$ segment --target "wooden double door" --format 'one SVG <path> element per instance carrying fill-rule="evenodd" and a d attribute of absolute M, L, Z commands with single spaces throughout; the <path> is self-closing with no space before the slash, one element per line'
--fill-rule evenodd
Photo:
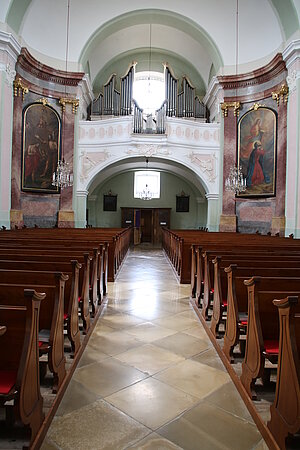
<path fill-rule="evenodd" d="M 145 243 L 159 244 L 161 241 L 161 227 L 164 226 L 170 228 L 170 214 L 171 208 L 138 208 L 122 207 L 122 227 L 134 226 L 134 244 Z"/>

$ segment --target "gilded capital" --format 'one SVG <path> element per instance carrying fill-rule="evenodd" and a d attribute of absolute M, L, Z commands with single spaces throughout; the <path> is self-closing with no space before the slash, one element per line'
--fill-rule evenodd
<path fill-rule="evenodd" d="M 22 93 L 22 101 L 24 101 L 24 97 L 29 91 L 28 87 L 27 87 L 22 83 L 22 79 L 20 78 L 18 78 L 14 80 L 13 84 L 14 92 L 14 96 L 17 97 L 21 95 Z"/>
<path fill-rule="evenodd" d="M 221 103 L 221 108 L 223 117 L 227 117 L 228 115 L 228 110 L 229 108 L 233 108 L 234 112 L 234 116 L 239 116 L 239 110 L 241 105 L 240 102 L 235 101 L 233 102 L 225 102 Z"/>
<path fill-rule="evenodd" d="M 68 104 L 72 105 L 72 110 L 73 114 L 76 114 L 79 106 L 79 99 L 75 98 L 63 97 L 59 99 L 59 104 L 60 104 L 62 108 L 62 112 L 65 112 L 66 106 Z"/>
<path fill-rule="evenodd" d="M 283 103 L 287 103 L 288 100 L 289 90 L 288 86 L 286 84 L 282 84 L 280 88 L 277 92 L 272 92 L 272 99 L 277 101 L 277 106 L 279 106 L 281 100 Z"/>

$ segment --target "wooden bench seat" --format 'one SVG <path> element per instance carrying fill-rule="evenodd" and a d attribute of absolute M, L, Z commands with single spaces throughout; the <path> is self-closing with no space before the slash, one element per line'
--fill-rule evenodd
<path fill-rule="evenodd" d="M 26 289 L 33 289 L 46 294 L 46 299 L 41 303 L 39 319 L 39 332 L 41 336 L 39 342 L 39 348 L 40 354 L 47 354 L 49 369 L 53 376 L 53 393 L 56 393 L 60 387 L 66 374 L 64 350 L 64 296 L 65 282 L 69 277 L 60 273 L 49 272 L 15 271 L 8 271 L 2 270 L 0 273 L 0 300 L 1 304 L 15 304 L 19 301 L 21 306 L 23 301 L 22 292 Z"/>
<path fill-rule="evenodd" d="M 257 378 L 265 378 L 265 360 L 269 359 L 273 362 L 278 359 L 279 339 L 279 326 L 278 311 L 276 307 L 273 303 L 273 299 L 300 295 L 300 278 L 262 277 L 254 277 L 244 282 L 247 287 L 248 297 L 248 317 L 247 332 L 245 356 L 242 365 L 242 373 L 240 379 L 250 398 L 255 398 L 254 385 Z"/>
<path fill-rule="evenodd" d="M 26 249 L 22 249 L 18 251 L 10 252 L 8 255 L 0 254 L 1 265 L 6 263 L 3 261 L 7 261 L 8 267 L 13 268 L 13 266 L 18 261 L 19 266 L 23 266 L 27 263 L 32 265 L 32 270 L 37 261 L 41 266 L 41 270 L 51 270 L 50 265 L 53 264 L 54 270 L 65 271 L 70 271 L 71 260 L 76 260 L 82 265 L 82 271 L 80 272 L 79 285 L 79 292 L 81 296 L 85 289 L 84 282 L 88 282 L 91 300 L 95 305 L 96 309 L 99 301 L 98 290 L 98 284 L 97 261 L 93 265 L 91 270 L 92 259 L 95 255 L 97 251 L 96 248 L 93 257 L 88 253 L 69 253 L 65 255 L 53 253 L 54 254 L 50 254 L 45 249 L 44 253 L 36 253 Z M 88 308 L 89 300 L 86 298 L 87 305 L 85 305 L 85 312 Z M 85 320 L 87 314 L 83 314 L 83 319 Z M 84 274 L 88 271 L 88 275 Z"/>
<path fill-rule="evenodd" d="M 44 300 L 46 295 L 38 293 L 33 290 L 23 290 L 21 297 L 15 304 L 11 302 L 7 305 L 0 293 L 2 300 L 0 306 L 1 319 L 6 323 L 6 330 L 5 334 L 1 336 L 0 355 L 0 407 L 13 409 L 13 419 L 22 423 L 29 431 L 29 439 L 31 444 L 39 430 L 44 419 L 43 406 L 43 400 L 40 390 L 39 368 L 38 329 L 40 303 Z M 13 408 L 5 405 L 9 400 L 14 400 Z M 10 415 L 7 411 L 7 422 L 9 422 Z"/>
<path fill-rule="evenodd" d="M 288 297 L 272 301 L 278 309 L 279 315 L 279 348 L 276 391 L 274 401 L 270 408 L 271 418 L 267 425 L 282 450 L 286 448 L 286 439 L 289 434 L 293 435 L 300 432 L 300 416 L 299 412 L 300 400 L 300 306 L 299 297 Z"/>
<path fill-rule="evenodd" d="M 239 275 L 235 270 L 235 276 L 239 276 L 249 278 L 254 275 L 268 276 L 272 275 L 272 269 L 275 269 L 274 276 L 280 276 L 280 270 L 282 267 L 284 271 L 288 269 L 297 271 L 292 276 L 298 276 L 297 268 L 297 264 L 293 261 L 282 259 L 275 260 L 273 259 L 258 259 L 254 256 L 253 259 L 241 260 L 234 258 L 229 259 L 218 256 L 211 262 L 214 266 L 214 285 L 213 304 L 211 326 L 211 330 L 214 336 L 217 336 L 218 329 L 220 322 L 222 319 L 222 312 L 226 309 L 227 312 L 228 298 L 228 277 L 225 269 L 230 266 L 236 268 L 241 271 Z M 264 274 L 258 271 L 260 269 L 265 270 Z M 242 286 L 242 290 L 244 291 L 244 287 Z M 232 265 L 233 261 L 237 263 L 233 264 Z"/>
<path fill-rule="evenodd" d="M 223 270 L 227 275 L 227 312 L 226 323 L 223 347 L 223 351 L 228 360 L 232 362 L 233 353 L 233 349 L 239 342 L 240 333 L 244 335 L 247 331 L 248 316 L 248 293 L 244 281 L 245 279 L 249 279 L 254 276 L 258 276 L 273 280 L 276 277 L 291 277 L 300 278 L 300 269 L 284 267 L 241 267 L 233 264 Z M 217 297 L 213 302 L 218 301 Z"/>

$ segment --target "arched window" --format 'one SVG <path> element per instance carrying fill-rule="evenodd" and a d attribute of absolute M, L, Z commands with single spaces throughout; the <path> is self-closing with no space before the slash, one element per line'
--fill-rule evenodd
<path fill-rule="evenodd" d="M 133 97 L 136 101 L 138 103 L 139 107 L 143 109 L 145 114 L 150 114 L 154 115 L 156 110 L 160 107 L 165 99 L 165 90 L 164 77 L 163 73 L 155 72 L 150 72 L 139 72 L 135 74 L 135 79 L 133 85 Z"/>
<path fill-rule="evenodd" d="M 150 170 L 148 171 L 136 171 L 134 179 L 134 198 L 140 198 L 141 194 L 146 187 L 146 185 L 151 193 L 151 198 L 160 198 L 160 172 Z"/>

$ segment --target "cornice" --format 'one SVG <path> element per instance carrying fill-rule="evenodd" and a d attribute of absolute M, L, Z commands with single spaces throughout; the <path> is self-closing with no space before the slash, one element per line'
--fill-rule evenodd
<path fill-rule="evenodd" d="M 224 90 L 227 90 L 247 88 L 254 86 L 257 86 L 270 81 L 276 78 L 280 74 L 284 73 L 286 70 L 286 66 L 281 53 L 278 53 L 272 60 L 271 62 L 264 66 L 260 68 L 250 72 L 242 74 L 231 75 L 223 76 L 218 76 L 217 78 L 220 84 Z"/>
<path fill-rule="evenodd" d="M 94 99 L 94 97 L 92 85 L 88 74 L 84 74 L 84 75 L 79 85 L 82 91 L 82 94 L 86 100 L 88 104 L 92 102 Z"/>
<path fill-rule="evenodd" d="M 282 55 L 288 69 L 291 65 L 293 65 L 296 60 L 300 58 L 300 38 L 289 43 L 287 47 L 283 50 Z"/>
<path fill-rule="evenodd" d="M 203 103 L 208 106 L 209 106 L 209 102 L 212 102 L 213 99 L 214 101 L 220 91 L 223 89 L 217 76 L 214 76 L 211 80 L 208 87 L 207 91 L 203 99 Z"/>
<path fill-rule="evenodd" d="M 17 60 L 18 54 L 19 56 L 21 50 L 21 46 L 17 40 L 12 33 L 5 32 L 0 30 L 0 51 L 3 51 L 8 53 L 11 58 L 15 61 Z"/>
<path fill-rule="evenodd" d="M 17 65 L 23 69 L 23 71 L 29 73 L 35 77 L 39 79 L 54 83 L 59 85 L 68 86 L 77 86 L 82 80 L 85 74 L 82 72 L 68 72 L 56 69 L 53 68 L 42 63 L 35 59 L 25 47 L 22 47 L 21 52 L 18 58 Z"/>

